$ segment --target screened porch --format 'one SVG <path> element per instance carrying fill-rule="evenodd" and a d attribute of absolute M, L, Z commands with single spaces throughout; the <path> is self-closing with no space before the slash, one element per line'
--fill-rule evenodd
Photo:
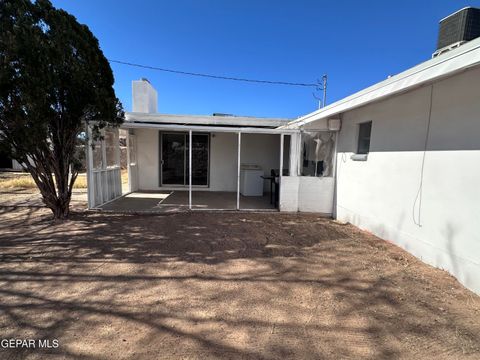
<path fill-rule="evenodd" d="M 126 132 L 128 183 L 128 190 L 121 193 L 119 164 L 107 160 L 120 158 L 114 147 L 110 143 L 112 138 L 114 143 L 119 136 L 114 131 L 92 149 L 90 177 L 93 187 L 89 191 L 93 200 L 90 207 L 111 211 L 152 212 L 164 212 L 198 210 L 309 211 L 332 214 L 334 179 L 335 133 L 331 131 L 304 131 L 281 129 L 165 125 L 159 124 L 127 123 L 122 126 Z M 104 160 L 98 167 L 95 152 L 100 153 Z"/>

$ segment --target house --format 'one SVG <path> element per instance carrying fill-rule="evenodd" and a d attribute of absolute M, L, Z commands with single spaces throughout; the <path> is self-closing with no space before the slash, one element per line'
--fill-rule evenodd
<path fill-rule="evenodd" d="M 129 192 L 155 191 L 158 208 L 176 193 L 182 193 L 183 207 L 190 209 L 271 209 L 276 206 L 268 202 L 272 169 L 279 211 L 305 211 L 322 213 L 369 231 L 400 246 L 429 264 L 447 270 L 468 288 L 480 293 L 480 158 L 480 38 L 443 45 L 431 59 L 328 106 L 294 120 L 215 116 L 162 115 L 156 113 L 156 93 L 146 80 L 134 82 L 134 112 L 128 114 L 123 127 L 129 131 Z M 98 145 L 103 151 L 103 165 L 95 171 L 89 171 L 89 203 L 92 208 L 120 196 L 118 167 L 108 167 L 107 155 L 110 144 Z M 256 181 L 263 175 L 263 192 L 255 197 L 244 193 L 249 167 L 258 170 Z"/>
<path fill-rule="evenodd" d="M 16 161 L 16 160 L 11 158 L 10 155 L 1 150 L 0 151 L 0 170 L 5 171 L 5 170 L 12 171 L 23 171 L 23 168 L 21 164 Z"/>

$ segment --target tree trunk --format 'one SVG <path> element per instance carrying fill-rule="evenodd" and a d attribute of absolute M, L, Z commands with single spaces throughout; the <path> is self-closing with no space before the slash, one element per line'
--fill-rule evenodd
<path fill-rule="evenodd" d="M 53 213 L 55 219 L 62 220 L 68 218 L 69 214 L 69 209 L 73 184 L 77 176 L 72 174 L 71 182 L 68 180 L 69 176 L 69 170 L 63 171 L 55 177 L 56 189 L 54 196 L 55 199 L 53 205 L 55 206 L 49 206 Z M 60 178 L 57 180 L 58 176 Z"/>
<path fill-rule="evenodd" d="M 54 219 L 62 220 L 68 218 L 69 214 L 69 208 L 71 197 L 71 192 L 67 192 L 63 194 L 57 195 L 57 192 L 53 193 L 48 189 L 44 189 L 40 188 L 43 200 L 46 206 L 51 209 Z"/>
<path fill-rule="evenodd" d="M 56 207 L 52 208 L 51 209 L 53 213 L 54 219 L 59 220 L 63 220 L 68 218 L 69 212 L 69 203 L 61 202 L 59 202 Z"/>
<path fill-rule="evenodd" d="M 41 193 L 44 204 L 52 211 L 54 219 L 61 220 L 68 218 L 69 214 L 69 208 L 72 190 L 77 174 L 73 174 L 69 182 L 69 173 L 68 168 L 64 168 L 60 171 L 55 171 L 56 175 L 54 178 L 52 169 L 48 166 L 44 166 L 44 163 L 37 161 L 40 159 L 33 159 L 34 165 L 28 164 L 27 169 L 36 183 Z"/>

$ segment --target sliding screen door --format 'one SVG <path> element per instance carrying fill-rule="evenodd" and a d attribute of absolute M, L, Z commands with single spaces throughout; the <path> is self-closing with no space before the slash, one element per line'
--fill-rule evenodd
<path fill-rule="evenodd" d="M 208 185 L 209 154 L 209 138 L 208 134 L 192 134 L 192 141 L 193 145 L 192 150 L 192 185 L 204 186 Z M 188 157 L 187 159 L 187 185 L 188 183 Z M 188 141 L 188 135 L 187 137 L 187 143 Z M 187 152 L 187 158 L 188 156 L 188 150 Z"/>
<path fill-rule="evenodd" d="M 187 186 L 189 183 L 189 133 L 161 133 L 161 185 L 174 185 Z M 201 133 L 192 134 L 192 185 L 201 186 L 208 186 L 209 170 L 209 135 Z"/>

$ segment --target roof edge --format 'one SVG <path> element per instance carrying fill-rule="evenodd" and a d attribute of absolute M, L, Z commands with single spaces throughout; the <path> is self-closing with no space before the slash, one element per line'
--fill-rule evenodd
<path fill-rule="evenodd" d="M 412 89 L 426 83 L 431 82 L 452 75 L 468 68 L 480 65 L 480 37 L 444 54 L 419 64 L 400 73 L 335 102 L 323 108 L 305 115 L 284 125 L 285 128 L 299 127 L 308 123 L 336 115 L 340 113 L 360 107 L 368 104 Z"/>
<path fill-rule="evenodd" d="M 128 112 L 127 111 L 125 123 L 156 123 L 160 124 L 164 123 L 199 125 L 220 125 L 243 126 L 251 126 L 264 127 L 266 126 L 274 128 L 287 125 L 287 124 L 294 119 L 278 118 L 265 118 L 241 116 L 228 116 L 196 115 L 182 115 L 170 114 L 150 113 Z"/>

